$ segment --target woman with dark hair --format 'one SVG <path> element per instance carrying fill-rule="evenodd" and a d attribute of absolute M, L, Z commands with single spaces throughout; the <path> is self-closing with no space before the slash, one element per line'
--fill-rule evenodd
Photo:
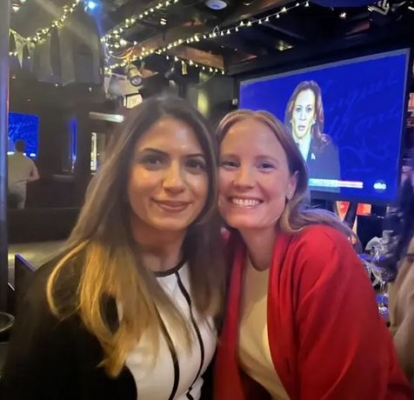
<path fill-rule="evenodd" d="M 223 305 L 225 273 L 220 244 L 220 224 L 215 215 L 217 196 L 216 163 L 216 143 L 201 114 L 184 101 L 177 98 L 153 98 L 145 101 L 132 111 L 104 163 L 92 182 L 78 221 L 61 255 L 37 271 L 23 300 L 17 317 L 4 371 L 4 383 L 7 399 L 56 400 L 92 399 L 135 400 L 200 399 L 204 374 L 214 354 L 216 345 L 216 329 L 213 321 L 220 314 Z"/>
<path fill-rule="evenodd" d="M 414 186 L 413 159 L 410 160 L 408 167 L 404 172 L 404 177 L 400 197 L 399 206 L 394 214 L 387 219 L 394 220 L 394 226 L 387 226 L 392 229 L 390 253 L 386 260 L 387 266 L 390 272 L 389 274 L 393 282 L 389 286 L 389 306 L 390 328 L 394 338 L 394 343 L 400 363 L 408 379 L 414 384 Z"/>
<path fill-rule="evenodd" d="M 321 89 L 315 81 L 303 81 L 295 89 L 288 103 L 285 113 L 285 124 L 292 136 L 308 166 L 309 174 L 310 178 L 339 180 L 340 178 L 340 167 L 338 150 L 329 135 L 323 133 L 324 129 L 324 112 Z"/>
<path fill-rule="evenodd" d="M 379 314 L 371 284 L 350 242 L 352 231 L 334 215 L 326 211 L 307 208 L 305 204 L 308 190 L 308 179 L 306 165 L 296 145 L 280 121 L 267 112 L 241 110 L 228 114 L 219 126 L 220 160 L 219 179 L 220 183 L 219 206 L 222 216 L 231 228 L 228 249 L 233 262 L 226 317 L 218 349 L 215 379 L 215 400 L 270 400 L 357 400 L 413 399 L 413 394 L 399 366 L 389 333 Z"/>

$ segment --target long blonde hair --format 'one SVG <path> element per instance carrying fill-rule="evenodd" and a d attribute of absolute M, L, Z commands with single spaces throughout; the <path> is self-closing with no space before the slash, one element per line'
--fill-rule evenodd
<path fill-rule="evenodd" d="M 262 123 L 270 128 L 286 153 L 290 174 L 297 173 L 297 186 L 293 197 L 287 203 L 277 223 L 280 231 L 287 233 L 296 233 L 301 230 L 306 226 L 313 224 L 322 224 L 334 227 L 342 232 L 349 238 L 354 237 L 354 233 L 348 226 L 341 222 L 335 214 L 324 210 L 309 208 L 307 205 L 309 197 L 308 182 L 308 173 L 306 164 L 299 150 L 292 137 L 287 131 L 284 125 L 275 117 L 271 114 L 265 111 L 237 110 L 226 115 L 218 126 L 218 142 L 221 143 L 225 136 L 232 126 L 247 119 L 253 119 Z"/>
<path fill-rule="evenodd" d="M 183 100 L 176 98 L 163 97 L 146 100 L 129 115 L 104 164 L 89 186 L 85 202 L 76 225 L 67 243 L 67 249 L 62 255 L 47 282 L 47 299 L 52 312 L 60 318 L 68 317 L 68 308 L 79 315 L 84 325 L 100 342 L 104 353 L 102 364 L 110 376 L 117 376 L 123 368 L 127 354 L 145 331 L 151 340 L 156 355 L 161 327 L 160 313 L 168 319 L 168 325 L 189 343 L 192 339 L 187 325 L 183 317 L 157 282 L 153 274 L 140 261 L 139 245 L 132 238 L 129 222 L 131 209 L 127 199 L 127 186 L 135 143 L 160 119 L 170 117 L 183 121 L 192 127 L 206 158 L 209 188 L 206 204 L 198 218 L 189 228 L 183 246 L 183 252 L 189 265 L 191 289 L 195 305 L 203 316 L 218 316 L 223 306 L 225 270 L 221 245 L 219 220 L 216 216 L 217 188 L 216 170 L 217 164 L 217 144 L 203 117 Z M 120 324 L 114 329 L 107 321 L 105 302 L 108 297 L 123 308 L 118 318 Z M 76 304 L 67 304 L 67 292 L 61 287 L 68 283 Z M 71 280 L 73 264 L 81 264 L 79 277 Z"/>

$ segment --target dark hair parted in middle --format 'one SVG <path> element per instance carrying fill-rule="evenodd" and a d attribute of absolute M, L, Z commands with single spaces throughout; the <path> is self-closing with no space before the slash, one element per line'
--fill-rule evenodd
<path fill-rule="evenodd" d="M 217 161 L 217 145 L 214 137 L 202 115 L 182 99 L 167 96 L 148 99 L 130 112 L 120 132 L 114 141 L 103 165 L 91 183 L 78 221 L 68 242 L 67 249 L 48 282 L 48 301 L 53 311 L 59 315 L 62 301 L 58 294 L 59 275 L 72 259 L 81 254 L 85 260 L 78 288 L 78 310 L 84 325 L 97 337 L 105 352 L 104 364 L 109 374 L 115 377 L 124 365 L 126 355 L 144 332 L 148 332 L 155 348 L 157 348 L 160 329 L 159 311 L 165 316 L 174 330 L 189 338 L 189 331 L 182 315 L 158 283 L 152 272 L 141 263 L 139 243 L 133 240 L 130 224 L 131 207 L 128 201 L 127 188 L 134 156 L 135 145 L 157 122 L 166 119 L 174 119 L 183 122 L 191 128 L 204 154 L 208 181 L 208 193 L 203 210 L 187 230 L 182 251 L 189 265 L 191 289 L 195 305 L 204 316 L 217 316 L 221 311 L 223 304 L 225 270 L 221 245 L 220 224 L 216 211 L 218 186 L 216 177 Z M 108 295 L 123 307 L 118 329 L 114 332 L 107 326 L 101 307 L 102 299 Z"/>

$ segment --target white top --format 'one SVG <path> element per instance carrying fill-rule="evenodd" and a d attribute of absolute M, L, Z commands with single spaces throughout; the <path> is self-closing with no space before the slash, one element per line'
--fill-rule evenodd
<path fill-rule="evenodd" d="M 157 276 L 158 282 L 169 295 L 178 308 L 188 320 L 194 335 L 193 345 L 190 351 L 186 349 L 182 338 L 174 336 L 174 332 L 166 328 L 170 338 L 161 333 L 158 358 L 154 362 L 151 352 L 151 346 L 145 345 L 149 338 L 144 336 L 127 357 L 126 365 L 132 374 L 135 381 L 139 400 L 178 400 L 199 399 L 203 382 L 202 375 L 210 363 L 215 352 L 217 336 L 212 319 L 205 321 L 200 318 L 192 302 L 190 289 L 188 264 L 185 264 L 181 267 L 175 269 L 165 276 Z"/>
<path fill-rule="evenodd" d="M 269 275 L 269 269 L 264 271 L 259 271 L 254 268 L 249 260 L 247 262 L 244 283 L 243 299 L 239 340 L 239 360 L 241 367 L 248 375 L 262 386 L 271 395 L 273 400 L 290 400 L 275 369 L 271 356 L 268 337 L 267 322 L 267 298 Z"/>
<path fill-rule="evenodd" d="M 16 152 L 16 153 L 8 155 L 8 183 L 9 189 L 17 188 L 21 189 L 25 189 L 28 181 L 30 177 L 34 174 L 37 169 L 34 162 L 29 158 L 20 152 Z"/>
<path fill-rule="evenodd" d="M 295 137 L 294 138 L 294 139 L 298 146 L 304 160 L 307 162 L 310 149 L 311 142 L 312 136 L 311 134 L 307 134 L 303 139 L 299 139 Z"/>

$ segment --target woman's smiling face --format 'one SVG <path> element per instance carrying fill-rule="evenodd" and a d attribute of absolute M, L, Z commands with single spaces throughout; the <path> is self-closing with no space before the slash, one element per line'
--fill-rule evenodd
<path fill-rule="evenodd" d="M 230 226 L 239 230 L 252 229 L 256 230 L 273 228 L 280 217 L 286 205 L 286 198 L 292 198 L 296 188 L 296 175 L 290 173 L 286 154 L 274 133 L 266 124 L 254 118 L 248 118 L 234 124 L 225 135 L 220 145 L 220 159 L 219 180 L 220 186 L 219 207 L 223 217 Z"/>

